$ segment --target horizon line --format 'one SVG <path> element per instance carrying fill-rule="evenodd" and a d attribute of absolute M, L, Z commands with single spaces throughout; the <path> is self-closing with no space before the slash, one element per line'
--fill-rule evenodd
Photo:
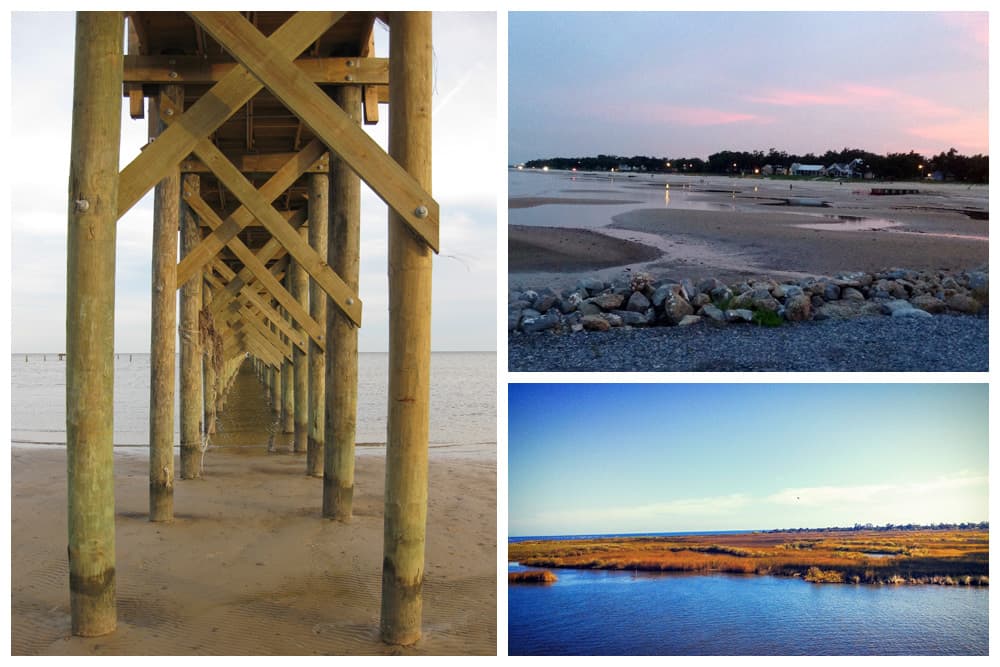
<path fill-rule="evenodd" d="M 936 530 L 935 525 L 957 526 L 962 523 L 971 524 L 989 524 L 988 518 L 984 520 L 929 524 L 893 524 L 891 529 L 883 525 L 873 525 L 869 529 L 866 523 L 859 528 L 851 526 L 801 527 L 742 529 L 704 529 L 680 531 L 644 531 L 621 533 L 584 532 L 580 533 L 520 535 L 509 534 L 507 538 L 574 537 L 635 536 L 681 534 L 751 533 L 770 532 L 817 531 L 889 530 L 896 530 L 909 525 L 916 525 L 915 529 Z M 945 528 L 960 530 L 962 528 Z"/>

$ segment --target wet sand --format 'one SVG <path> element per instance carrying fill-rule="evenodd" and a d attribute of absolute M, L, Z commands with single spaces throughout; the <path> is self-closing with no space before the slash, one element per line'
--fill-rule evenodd
<path fill-rule="evenodd" d="M 626 240 L 618 240 L 593 231 L 567 228 L 552 228 L 509 225 L 508 230 L 508 269 L 515 272 L 532 271 L 580 271 L 650 261 L 661 255 L 654 247 Z"/>
<path fill-rule="evenodd" d="M 147 459 L 143 451 L 115 450 L 116 541 L 119 630 L 109 636 L 87 639 L 70 636 L 66 535 L 66 477 L 64 448 L 14 446 L 12 453 L 12 571 L 11 646 L 13 655 L 130 655 L 497 654 L 496 466 L 495 447 L 474 446 L 431 448 L 423 637 L 414 647 L 389 647 L 378 637 L 383 530 L 384 446 L 358 447 L 353 522 L 345 524 L 321 518 L 322 479 L 306 477 L 304 456 L 268 451 L 269 429 L 247 427 L 246 413 L 261 414 L 263 395 L 241 374 L 220 425 L 230 446 L 207 451 L 203 480 L 176 480 L 174 523 L 156 525 L 147 521 Z M 245 398 L 257 391 L 256 405 Z"/>
<path fill-rule="evenodd" d="M 512 209 L 531 208 L 544 205 L 563 204 L 611 205 L 626 204 L 638 204 L 643 202 L 636 200 L 610 199 L 580 198 L 541 197 L 513 197 L 508 199 L 508 208 Z"/>
<path fill-rule="evenodd" d="M 871 184 L 804 181 L 659 176 L 610 181 L 603 192 L 637 193 L 645 197 L 644 205 L 609 212 L 606 225 L 575 230 L 574 218 L 562 214 L 563 207 L 547 207 L 551 228 L 534 214 L 531 226 L 512 225 L 508 258 L 510 287 L 568 287 L 585 275 L 611 280 L 627 271 L 648 271 L 659 277 L 698 279 L 711 276 L 730 281 L 765 275 L 778 278 L 828 275 L 843 271 L 875 271 L 892 267 L 920 269 L 970 269 L 988 265 L 988 220 L 975 219 L 989 214 L 986 186 L 969 188 L 952 184 L 917 184 L 922 194 L 905 196 L 870 196 Z M 554 191 L 581 192 L 594 181 L 607 182 L 607 176 L 561 177 L 551 174 L 539 177 Z M 786 198 L 814 198 L 828 203 L 827 207 L 782 205 Z M 623 252 L 622 240 L 640 244 L 657 255 L 649 260 L 635 245 Z M 562 248 L 575 248 L 577 253 L 565 253 Z"/>

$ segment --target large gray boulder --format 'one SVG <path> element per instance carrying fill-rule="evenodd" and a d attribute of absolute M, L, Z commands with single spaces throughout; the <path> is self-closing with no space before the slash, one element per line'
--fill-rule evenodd
<path fill-rule="evenodd" d="M 521 330 L 527 333 L 535 333 L 551 329 L 558 325 L 560 321 L 559 314 L 552 312 L 537 317 L 529 318 L 524 318 L 521 323 Z"/>
<path fill-rule="evenodd" d="M 626 310 L 639 313 L 645 312 L 651 305 L 650 300 L 640 292 L 634 292 L 630 297 L 626 306 Z"/>
<path fill-rule="evenodd" d="M 810 319 L 811 313 L 811 299 L 803 293 L 800 293 L 787 297 L 784 306 L 784 316 L 787 321 L 805 321 Z"/>

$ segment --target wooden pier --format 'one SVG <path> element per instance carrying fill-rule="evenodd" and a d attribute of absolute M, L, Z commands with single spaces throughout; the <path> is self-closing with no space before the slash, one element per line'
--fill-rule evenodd
<path fill-rule="evenodd" d="M 149 520 L 173 521 L 175 486 L 212 474 L 202 459 L 236 373 L 248 362 L 269 393 L 305 475 L 323 475 L 323 517 L 351 521 L 357 393 L 357 329 L 363 320 L 358 284 L 361 179 L 388 204 L 390 348 L 383 574 L 380 631 L 384 642 L 406 645 L 420 639 L 426 522 L 432 256 L 438 249 L 439 207 L 430 194 L 432 61 L 431 16 L 424 12 L 78 12 L 77 19 L 73 122 L 68 208 L 67 413 L 70 596 L 73 634 L 92 637 L 113 632 L 117 623 L 112 439 L 115 240 L 117 221 L 154 188 L 149 487 Z M 133 117 L 148 119 L 149 141 L 135 160 L 118 172 L 122 95 Z M 377 145 L 360 127 L 381 121 L 380 106 L 389 103 L 389 153 Z M 375 22 L 389 27 L 390 58 L 374 57 Z M 174 470 L 173 432 L 175 410 L 180 416 L 180 482 Z M 174 405 L 174 358 L 180 352 L 180 405 Z"/>

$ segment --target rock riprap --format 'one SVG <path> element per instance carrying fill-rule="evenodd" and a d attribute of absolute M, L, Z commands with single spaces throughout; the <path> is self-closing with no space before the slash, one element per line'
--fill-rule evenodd
<path fill-rule="evenodd" d="M 701 281 L 656 279 L 646 274 L 628 274 L 610 283 L 592 278 L 580 280 L 573 289 L 558 291 L 551 289 L 510 289 L 508 300 L 508 332 L 513 333 L 605 331 L 618 327 L 713 325 L 718 326 L 752 323 L 769 325 L 814 320 L 851 318 L 866 315 L 925 318 L 944 313 L 978 315 L 988 307 L 989 271 L 935 272 L 894 268 L 876 273 L 854 272 L 828 277 L 812 277 L 793 282 L 763 278 L 727 284 L 713 277 Z"/>

